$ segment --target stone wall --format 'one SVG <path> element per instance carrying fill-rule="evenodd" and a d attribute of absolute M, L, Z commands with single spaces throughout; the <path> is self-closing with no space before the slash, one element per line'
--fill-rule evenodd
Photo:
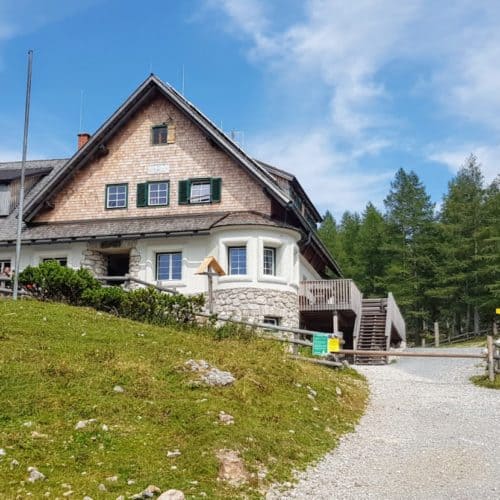
<path fill-rule="evenodd" d="M 245 288 L 232 288 L 234 289 L 214 290 L 214 312 L 221 316 L 230 317 L 237 319 L 242 319 L 259 322 L 263 322 L 264 316 L 280 317 L 280 326 L 299 328 L 298 297 L 296 293 L 267 289 Z"/>
<path fill-rule="evenodd" d="M 129 269 L 128 274 L 132 277 L 138 278 L 141 270 L 141 256 L 137 248 L 137 240 L 116 240 L 110 245 L 105 242 L 89 242 L 82 256 L 81 267 L 90 270 L 95 276 L 99 276 L 107 275 L 107 257 L 110 253 L 118 251 L 129 250 Z M 133 289 L 139 286 L 135 283 L 129 283 L 127 287 Z M 111 252 L 110 248 L 114 249 Z"/>
<path fill-rule="evenodd" d="M 81 267 L 89 270 L 96 276 L 103 275 L 107 275 L 107 260 L 105 255 L 100 251 L 99 244 L 88 243 L 87 247 L 84 251 L 82 256 Z"/>

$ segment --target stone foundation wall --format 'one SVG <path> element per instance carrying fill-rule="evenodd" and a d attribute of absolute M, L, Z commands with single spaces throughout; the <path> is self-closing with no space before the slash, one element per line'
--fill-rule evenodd
<path fill-rule="evenodd" d="M 141 256 L 136 247 L 138 241 L 134 240 L 124 240 L 115 242 L 109 246 L 104 242 L 89 242 L 86 249 L 83 253 L 81 267 L 90 270 L 96 276 L 103 275 L 107 275 L 107 252 L 109 252 L 109 248 L 116 248 L 129 250 L 129 269 L 128 274 L 133 277 L 139 277 L 139 273 L 141 268 Z M 127 284 L 127 288 L 134 289 L 141 286 L 133 282 Z"/>
<path fill-rule="evenodd" d="M 98 244 L 88 243 L 87 249 L 85 251 L 84 249 L 81 265 L 82 268 L 90 270 L 93 274 L 97 276 L 101 275 L 106 275 L 107 271 L 107 263 L 106 256 L 102 254 L 99 248 Z"/>
<path fill-rule="evenodd" d="M 258 322 L 262 322 L 265 316 L 280 317 L 280 326 L 299 328 L 299 321 L 298 298 L 297 293 L 274 290 L 251 288 L 233 288 L 235 289 L 214 290 L 214 312 L 221 316 Z"/>

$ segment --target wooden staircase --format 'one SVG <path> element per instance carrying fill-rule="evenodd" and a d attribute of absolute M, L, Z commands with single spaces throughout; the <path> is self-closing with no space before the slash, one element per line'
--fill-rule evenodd
<path fill-rule="evenodd" d="M 386 327 L 387 305 L 387 299 L 383 298 L 378 298 L 374 299 L 362 299 L 362 309 L 360 326 L 357 344 L 357 350 L 368 350 L 367 355 L 357 355 L 355 358 L 355 364 L 376 365 L 387 364 L 387 358 L 379 357 L 369 356 L 368 351 L 373 350 L 383 351 L 387 350 L 387 341 L 385 329 Z"/>

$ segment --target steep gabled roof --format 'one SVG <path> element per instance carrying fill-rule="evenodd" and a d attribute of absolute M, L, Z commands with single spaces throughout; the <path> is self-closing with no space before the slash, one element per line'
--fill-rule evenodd
<path fill-rule="evenodd" d="M 138 88 L 97 131 L 85 145 L 61 168 L 48 175 L 43 187 L 26 204 L 24 211 L 24 219 L 29 222 L 43 206 L 46 201 L 60 190 L 77 170 L 99 155 L 106 151 L 106 143 L 134 113 L 145 102 L 157 91 L 164 96 L 195 124 L 199 127 L 209 140 L 231 157 L 266 189 L 270 196 L 283 206 L 290 202 L 289 197 L 275 184 L 271 175 L 256 161 L 249 156 L 211 121 L 184 97 L 172 87 L 151 74 Z"/>
<path fill-rule="evenodd" d="M 313 216 L 316 220 L 316 222 L 322 222 L 323 218 L 322 217 L 309 197 L 298 180 L 296 176 L 282 169 L 259 160 L 256 160 L 258 164 L 265 168 L 268 172 L 284 179 L 290 183 L 293 189 L 297 191 L 298 193 L 306 203 Z"/>
<path fill-rule="evenodd" d="M 305 245 L 312 245 L 327 265 L 341 276 L 341 272 L 334 259 L 319 239 L 301 213 L 295 208 L 291 197 L 278 186 L 270 169 L 280 170 L 253 159 L 221 130 L 205 115 L 172 87 L 151 74 L 104 123 L 84 146 L 80 149 L 68 160 L 60 160 L 53 168 L 32 190 L 26 200 L 24 211 L 24 220 L 29 223 L 51 198 L 60 191 L 76 172 L 95 158 L 107 153 L 107 143 L 143 104 L 156 95 L 163 95 L 199 128 L 210 142 L 232 158 L 258 182 L 262 185 L 270 197 L 283 207 L 293 212 L 308 236 L 304 241 Z M 16 213 L 14 211 L 0 228 L 7 233 L 11 231 Z M 320 221 L 320 216 L 311 201 L 314 214 Z M 310 202 L 303 189 L 301 194 Z"/>
<path fill-rule="evenodd" d="M 30 160 L 26 162 L 25 169 L 25 173 L 26 177 L 38 175 L 45 175 L 51 172 L 54 168 L 58 168 L 66 163 L 68 159 L 51 159 L 49 160 Z M 17 179 L 21 177 L 21 173 L 22 161 L 13 161 L 11 162 L 0 162 L 0 181 L 9 181 Z"/>

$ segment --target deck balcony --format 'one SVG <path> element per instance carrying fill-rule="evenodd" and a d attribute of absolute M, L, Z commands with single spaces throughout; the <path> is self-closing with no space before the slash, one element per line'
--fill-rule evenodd
<path fill-rule="evenodd" d="M 354 339 L 358 334 L 362 308 L 362 294 L 352 279 L 335 279 L 333 280 L 314 280 L 301 282 L 299 288 L 299 308 L 302 327 L 313 330 L 326 332 L 341 331 L 346 342 L 345 347 L 352 347 Z"/>
<path fill-rule="evenodd" d="M 336 279 L 334 280 L 324 280 L 304 281 L 300 283 L 299 290 L 299 308 L 300 312 L 337 311 L 351 311 L 357 314 L 361 311 L 362 299 L 362 294 L 352 279 Z"/>

